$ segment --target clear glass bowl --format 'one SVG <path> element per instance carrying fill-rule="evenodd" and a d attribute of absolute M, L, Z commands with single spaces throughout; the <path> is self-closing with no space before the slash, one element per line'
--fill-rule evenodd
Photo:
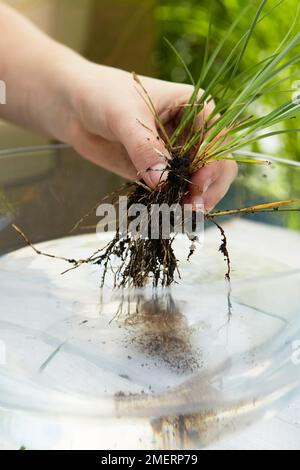
<path fill-rule="evenodd" d="M 168 290 L 112 291 L 110 279 L 104 291 L 99 290 L 101 270 L 95 266 L 85 266 L 61 276 L 61 272 L 68 268 L 65 263 L 35 254 L 11 227 L 11 222 L 17 224 L 42 251 L 69 258 L 86 257 L 105 243 L 111 234 L 96 235 L 94 227 L 97 220 L 93 213 L 71 237 L 70 231 L 79 218 L 106 194 L 119 186 L 121 180 L 84 161 L 64 145 L 0 153 L 0 407 L 0 448 L 62 449 L 183 449 L 204 447 L 229 433 L 237 431 L 260 419 L 272 416 L 299 392 L 300 388 L 300 248 L 300 216 L 298 212 L 269 213 L 221 220 L 227 235 L 233 271 L 231 293 L 224 279 L 226 267 L 219 250 L 220 234 L 214 226 L 207 226 L 204 245 L 187 263 L 189 243 L 182 235 L 176 239 L 176 254 L 180 261 L 181 281 Z M 239 177 L 220 207 L 230 209 L 267 201 L 300 197 L 300 173 L 298 165 L 278 164 L 273 166 L 242 166 Z M 233 315 L 228 315 L 229 300 Z"/>

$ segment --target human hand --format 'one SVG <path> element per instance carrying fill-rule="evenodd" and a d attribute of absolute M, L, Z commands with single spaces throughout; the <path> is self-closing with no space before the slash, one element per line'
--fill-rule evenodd
<path fill-rule="evenodd" d="M 142 178 L 152 189 L 156 186 L 162 175 L 166 176 L 166 161 L 158 155 L 157 150 L 167 156 L 167 151 L 157 129 L 155 118 L 138 92 L 131 74 L 117 69 L 87 63 L 80 73 L 81 78 L 75 82 L 72 94 L 72 119 L 68 128 L 68 141 L 81 155 L 97 164 L 128 178 Z M 221 200 L 228 190 L 237 173 L 237 164 L 232 161 L 222 161 L 212 163 L 200 169 L 191 177 L 190 192 L 185 202 L 194 203 L 204 203 L 205 208 L 208 212 Z M 194 89 L 190 85 L 172 83 L 146 77 L 141 80 L 150 97 L 167 132 L 171 134 L 175 127 L 179 112 L 188 101 Z M 198 118 L 199 125 L 212 111 L 214 105 L 211 102 Z M 154 171 L 147 171 L 150 167 Z"/>

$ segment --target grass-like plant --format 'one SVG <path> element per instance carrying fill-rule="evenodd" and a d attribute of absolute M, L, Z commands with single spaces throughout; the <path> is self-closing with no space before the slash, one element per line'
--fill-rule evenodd
<path fill-rule="evenodd" d="M 299 128 L 282 129 L 277 126 L 300 115 L 300 99 L 290 99 L 271 111 L 258 117 L 252 114 L 253 106 L 263 98 L 270 95 L 291 76 L 290 69 L 300 61 L 299 49 L 300 34 L 297 30 L 300 6 L 296 12 L 294 21 L 276 49 L 271 55 L 241 72 L 241 64 L 256 28 L 273 9 L 266 11 L 267 0 L 262 0 L 248 29 L 239 39 L 228 55 L 224 58 L 226 45 L 243 17 L 249 13 L 252 6 L 249 1 L 213 51 L 210 54 L 211 26 L 209 28 L 200 76 L 195 80 L 177 50 L 167 41 L 185 70 L 194 89 L 189 101 L 182 111 L 179 123 L 172 135 L 168 134 L 143 83 L 135 73 L 133 77 L 142 96 L 155 118 L 160 135 L 171 158 L 166 160 L 168 167 L 167 181 L 162 181 L 153 191 L 140 182 L 136 182 L 128 186 L 129 205 L 141 203 L 149 207 L 148 216 L 151 220 L 151 204 L 169 204 L 182 203 L 188 189 L 191 175 L 206 165 L 222 160 L 234 160 L 240 163 L 251 164 L 268 164 L 268 162 L 248 156 L 248 151 L 243 157 L 243 150 L 262 139 L 285 133 L 299 132 Z M 153 286 L 161 285 L 168 286 L 173 282 L 178 269 L 177 260 L 172 247 L 174 237 L 157 239 L 123 236 L 118 229 L 114 237 L 103 250 L 99 251 L 86 260 L 68 260 L 76 267 L 83 263 L 92 263 L 101 265 L 103 270 L 102 285 L 113 257 L 118 256 L 120 263 L 115 275 L 115 285 L 119 287 L 131 286 L 144 287 L 151 278 Z M 281 207 L 294 201 L 278 201 L 250 207 L 205 214 L 206 219 L 213 221 L 221 231 L 222 237 L 221 250 L 227 261 L 228 266 L 227 279 L 230 275 L 230 262 L 224 230 L 214 219 L 222 216 L 267 211 L 278 211 Z M 200 129 L 196 127 L 197 116 L 205 109 L 213 98 L 216 104 L 214 109 L 205 119 Z M 218 70 L 206 86 L 203 94 L 199 93 L 217 60 L 219 64 Z"/>

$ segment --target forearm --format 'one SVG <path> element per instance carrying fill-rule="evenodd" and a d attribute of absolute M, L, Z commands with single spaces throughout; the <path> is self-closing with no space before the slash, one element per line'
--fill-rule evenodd
<path fill-rule="evenodd" d="M 0 0 L 0 80 L 6 81 L 7 91 L 7 105 L 0 105 L 0 116 L 52 138 L 68 143 L 80 154 L 93 162 L 128 178 L 142 177 L 150 187 L 155 187 L 166 174 L 168 152 L 163 140 L 159 136 L 155 117 L 137 91 L 141 91 L 129 73 L 116 69 L 91 63 L 66 47 L 52 40 L 13 10 L 3 5 Z M 170 134 L 174 132 L 179 110 L 187 104 L 195 88 L 188 85 L 171 83 L 144 77 L 142 81 L 154 105 L 160 120 Z M 206 208 L 210 209 L 221 199 L 228 189 L 230 182 L 235 178 L 237 170 L 235 162 L 229 162 L 211 164 L 194 174 L 190 194 L 191 203 L 200 197 L 204 202 Z M 201 127 L 205 119 L 209 120 L 212 110 L 207 106 L 199 115 L 197 121 Z"/>
<path fill-rule="evenodd" d="M 62 129 L 67 123 L 70 106 L 68 102 L 68 94 L 64 92 L 67 88 L 67 84 L 71 79 L 72 62 L 84 61 L 77 54 L 51 39 L 22 16 L 10 8 L 0 3 L 0 29 L 1 33 L 0 46 L 0 79 L 6 83 L 7 91 L 7 104 L 0 107 L 0 117 L 4 118 L 48 136 L 64 140 L 64 130 Z"/>

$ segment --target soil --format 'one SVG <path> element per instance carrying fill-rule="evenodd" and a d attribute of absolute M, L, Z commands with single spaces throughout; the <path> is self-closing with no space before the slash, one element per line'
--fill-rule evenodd
<path fill-rule="evenodd" d="M 115 274 L 115 287 L 144 287 L 151 278 L 153 287 L 160 285 L 164 287 L 173 283 L 175 276 L 179 273 L 177 260 L 173 250 L 174 235 L 169 238 L 158 237 L 158 239 L 148 238 L 136 237 L 132 238 L 129 233 L 123 237 L 118 229 L 116 235 L 93 263 L 103 266 L 102 287 L 104 284 L 107 271 L 113 257 L 117 256 L 120 260 L 120 265 Z M 169 163 L 167 181 L 160 183 L 156 189 L 151 190 L 144 185 L 137 182 L 132 185 L 131 190 L 128 194 L 128 209 L 133 204 L 142 204 L 148 207 L 148 227 L 151 227 L 151 208 L 153 204 L 166 204 L 170 206 L 174 204 L 181 204 L 188 191 L 191 161 L 189 157 L 184 157 L 174 154 Z M 171 230 L 175 220 L 171 221 Z M 193 253 L 192 249 L 189 256 Z M 162 230 L 160 226 L 160 235 Z"/>

